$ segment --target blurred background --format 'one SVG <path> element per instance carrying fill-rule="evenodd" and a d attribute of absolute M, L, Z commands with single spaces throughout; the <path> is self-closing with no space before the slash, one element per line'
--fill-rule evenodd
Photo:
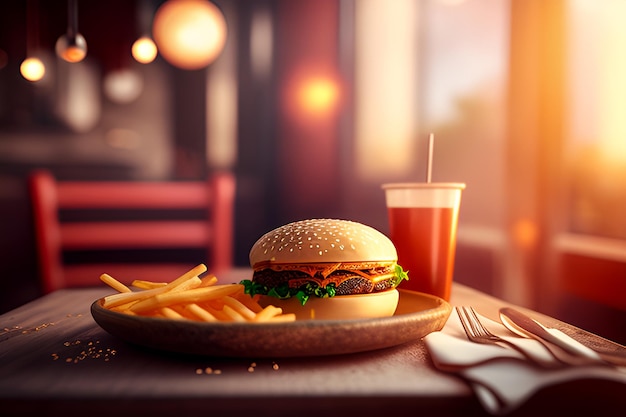
<path fill-rule="evenodd" d="M 626 67 L 626 1 L 607 0 L 213 0 L 218 16 L 225 24 L 220 33 L 186 34 L 214 40 L 209 56 L 194 62 L 191 51 L 178 55 L 162 41 L 155 59 L 131 53 L 134 42 L 143 36 L 160 40 L 155 15 L 165 4 L 184 0 L 109 0 L 105 1 L 10 0 L 0 2 L 0 313 L 40 296 L 31 207 L 26 178 L 34 168 L 49 168 L 58 179 L 135 180 L 202 179 L 214 171 L 232 171 L 237 177 L 235 263 L 246 267 L 249 248 L 265 232 L 290 221 L 316 217 L 334 217 L 359 221 L 388 232 L 382 182 L 425 180 L 428 133 L 435 133 L 433 180 L 466 182 L 460 217 L 455 280 L 518 304 L 546 313 L 626 344 Z M 62 43 L 56 51 L 58 38 L 77 30 L 85 40 L 87 55 Z M 38 58 L 46 71 L 42 78 L 36 81 L 21 65 L 26 58 Z M 171 29 L 177 22 L 167 21 L 160 30 Z"/>

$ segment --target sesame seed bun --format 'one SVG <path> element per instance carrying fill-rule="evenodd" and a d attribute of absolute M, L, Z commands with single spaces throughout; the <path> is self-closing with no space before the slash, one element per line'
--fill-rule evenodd
<path fill-rule="evenodd" d="M 387 261 L 397 262 L 397 253 L 395 247 L 389 238 L 374 228 L 360 223 L 345 220 L 325 219 L 312 219 L 290 223 L 273 230 L 262 236 L 253 246 L 249 255 L 250 262 L 253 268 L 260 264 L 273 263 L 301 263 Z"/>
<path fill-rule="evenodd" d="M 391 240 L 374 228 L 357 222 L 333 219 L 311 219 L 286 224 L 263 235 L 252 247 L 249 257 L 254 272 L 252 280 L 243 282 L 247 292 L 253 295 L 260 294 L 266 298 L 265 303 L 277 305 L 287 312 L 295 312 L 299 318 L 341 318 L 374 317 L 392 315 L 398 302 L 398 295 L 395 288 L 406 275 L 397 264 L 397 252 Z M 371 303 L 380 307 L 374 309 Z"/>

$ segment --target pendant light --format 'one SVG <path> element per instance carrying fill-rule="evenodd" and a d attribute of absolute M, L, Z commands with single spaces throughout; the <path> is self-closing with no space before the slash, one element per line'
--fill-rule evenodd
<path fill-rule="evenodd" d="M 58 38 L 56 44 L 56 52 L 59 57 L 70 63 L 76 63 L 82 61 L 85 57 L 87 53 L 87 44 L 85 39 L 78 31 L 78 11 L 77 0 L 68 0 L 68 24 L 67 33 Z"/>
<path fill-rule="evenodd" d="M 27 32 L 26 59 L 20 64 L 20 73 L 27 81 L 35 82 L 40 81 L 45 75 L 46 69 L 44 64 L 40 58 L 34 55 L 34 54 L 38 47 L 38 20 L 37 8 L 34 0 L 29 0 L 27 3 Z"/>
<path fill-rule="evenodd" d="M 148 64 L 155 60 L 158 53 L 157 47 L 153 40 L 149 35 L 153 11 L 147 1 L 148 0 L 141 0 L 138 6 L 138 20 L 139 31 L 141 34 L 138 39 L 136 39 L 132 46 L 131 52 L 134 59 L 138 62 L 144 64 Z"/>

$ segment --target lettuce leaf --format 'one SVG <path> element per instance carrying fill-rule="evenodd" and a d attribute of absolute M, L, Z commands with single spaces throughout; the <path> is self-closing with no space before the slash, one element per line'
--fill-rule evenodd
<path fill-rule="evenodd" d="M 396 264 L 395 269 L 394 287 L 396 287 L 404 280 L 409 280 L 408 271 L 404 271 L 402 267 L 400 265 Z"/>
<path fill-rule="evenodd" d="M 286 282 L 276 287 L 270 288 L 267 286 L 253 282 L 250 280 L 244 280 L 240 282 L 244 287 L 244 292 L 252 296 L 257 294 L 262 295 L 266 295 L 282 299 L 286 299 L 294 297 L 298 298 L 301 304 L 304 306 L 311 296 L 322 298 L 328 298 L 336 296 L 336 289 L 335 284 L 331 283 L 324 287 L 322 287 L 315 283 L 309 282 L 297 288 L 290 288 Z"/>

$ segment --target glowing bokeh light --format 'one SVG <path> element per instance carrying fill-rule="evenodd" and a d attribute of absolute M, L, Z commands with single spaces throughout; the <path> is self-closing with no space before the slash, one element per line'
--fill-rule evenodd
<path fill-rule="evenodd" d="M 321 77 L 314 77 L 309 79 L 304 80 L 300 87 L 298 94 L 298 102 L 302 110 L 309 115 L 323 115 L 332 112 L 337 106 L 340 94 L 339 87 L 335 81 L 329 78 Z"/>
<path fill-rule="evenodd" d="M 105 94 L 111 101 L 122 104 L 130 103 L 136 100 L 141 94 L 143 90 L 143 79 L 139 73 L 131 69 L 120 69 L 122 70 L 111 71 L 104 77 L 103 84 L 103 89 Z"/>
<path fill-rule="evenodd" d="M 512 233 L 514 239 L 518 246 L 525 249 L 529 249 L 533 248 L 536 244 L 538 239 L 538 228 L 535 222 L 529 219 L 519 219 L 513 224 L 513 228 Z"/>
<path fill-rule="evenodd" d="M 168 0 L 157 10 L 153 23 L 153 35 L 161 55 L 171 64 L 180 68 L 190 70 L 199 69 L 207 66 L 216 59 L 223 49 L 226 41 L 227 27 L 224 16 L 218 7 L 206 0 Z"/>
<path fill-rule="evenodd" d="M 34 82 L 41 80 L 45 74 L 45 67 L 43 63 L 39 58 L 34 57 L 30 57 L 25 59 L 20 66 L 20 72 L 25 79 L 29 81 Z"/>
<path fill-rule="evenodd" d="M 145 64 L 150 63 L 154 61 L 157 55 L 158 51 L 157 46 L 151 38 L 146 36 L 142 36 L 133 43 L 132 48 L 132 55 L 135 60 L 140 63 Z"/>
<path fill-rule="evenodd" d="M 329 121 L 334 117 L 338 115 L 344 94 L 341 78 L 334 70 L 309 63 L 305 63 L 297 68 L 293 68 L 287 80 L 283 91 L 284 103 L 284 110 L 288 117 L 299 123 L 317 123 L 323 121 Z"/>

